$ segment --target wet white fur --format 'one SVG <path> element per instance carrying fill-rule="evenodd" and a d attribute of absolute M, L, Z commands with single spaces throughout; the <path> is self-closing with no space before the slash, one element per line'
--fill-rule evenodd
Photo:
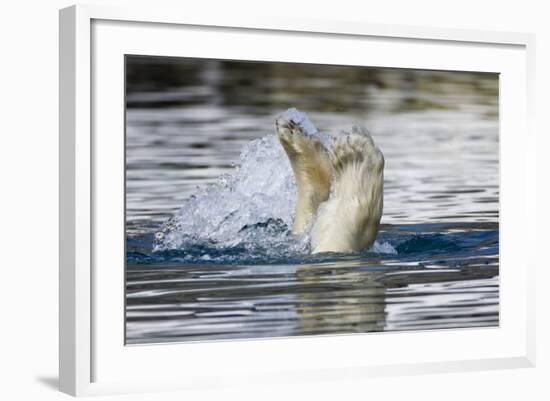
<path fill-rule="evenodd" d="M 297 234 L 302 233 L 312 224 L 311 239 L 312 253 L 325 252 L 348 252 L 366 250 L 372 245 L 378 232 L 383 206 L 383 179 L 384 159 L 382 154 L 367 131 L 362 128 L 354 127 L 351 133 L 343 133 L 335 139 L 330 150 L 326 150 L 318 138 L 306 135 L 298 124 L 280 117 L 276 123 L 279 139 L 289 158 L 297 182 L 298 196 L 293 232 Z M 330 195 L 331 185 L 334 191 Z"/>

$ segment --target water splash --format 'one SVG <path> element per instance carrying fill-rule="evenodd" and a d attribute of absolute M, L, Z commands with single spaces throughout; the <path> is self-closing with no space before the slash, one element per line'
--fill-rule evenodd
<path fill-rule="evenodd" d="M 187 262 L 191 258 L 225 260 L 228 254 L 248 254 L 270 259 L 304 254 L 309 252 L 309 233 L 297 237 L 291 234 L 296 197 L 296 185 L 289 161 L 275 134 L 271 134 L 262 138 L 251 141 L 243 147 L 240 157 L 240 162 L 233 173 L 220 177 L 214 185 L 201 189 L 185 201 L 179 211 L 165 223 L 155 235 L 153 252 L 161 252 L 171 250 L 186 250 Z M 299 123 L 307 134 L 316 136 L 328 144 L 332 138 L 330 134 L 319 132 L 306 114 L 292 108 L 285 113 L 285 117 Z M 395 249 L 389 244 L 375 244 L 372 251 L 382 253 L 396 253 Z"/>
<path fill-rule="evenodd" d="M 382 254 L 393 254 L 395 255 L 399 252 L 388 242 L 378 243 L 380 242 L 375 241 L 375 242 L 371 248 L 371 251 L 375 253 Z"/>

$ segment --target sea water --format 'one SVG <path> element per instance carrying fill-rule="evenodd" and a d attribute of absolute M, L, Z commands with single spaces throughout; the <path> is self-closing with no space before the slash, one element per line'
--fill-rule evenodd
<path fill-rule="evenodd" d="M 444 84 L 457 86 L 447 98 L 436 91 L 441 88 L 424 88 L 415 92 L 424 102 L 421 107 L 396 108 L 395 103 L 407 103 L 403 89 L 365 87 L 364 107 L 376 94 L 376 106 L 370 105 L 368 113 L 313 110 L 306 115 L 292 108 L 286 112 L 305 127 L 309 134 L 320 136 L 329 147 L 331 138 L 355 123 L 365 124 L 386 157 L 384 211 L 380 232 L 373 247 L 360 253 L 310 255 L 308 234 L 297 236 L 290 234 L 297 190 L 288 160 L 274 133 L 274 119 L 286 110 L 277 104 L 241 106 L 219 103 L 219 94 L 210 94 L 212 70 L 200 82 L 177 89 L 129 93 L 127 100 L 127 244 L 126 295 L 127 343 L 146 343 L 408 330 L 485 327 L 499 324 L 498 123 L 491 90 L 494 78 L 479 76 L 470 87 L 465 77 L 448 76 Z M 191 91 L 199 100 L 185 100 Z"/>

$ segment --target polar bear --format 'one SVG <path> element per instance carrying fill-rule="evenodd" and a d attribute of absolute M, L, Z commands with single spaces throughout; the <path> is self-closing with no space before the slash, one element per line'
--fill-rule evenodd
<path fill-rule="evenodd" d="M 280 142 L 288 157 L 296 180 L 298 197 L 296 205 L 293 233 L 300 234 L 311 228 L 311 245 L 312 253 L 327 252 L 349 252 L 366 250 L 373 244 L 379 228 L 383 207 L 383 181 L 384 157 L 365 128 L 354 126 L 351 133 L 343 132 L 333 140 L 330 150 L 326 149 L 319 138 L 307 134 L 301 125 L 291 118 L 282 116 L 276 119 L 276 131 Z"/>

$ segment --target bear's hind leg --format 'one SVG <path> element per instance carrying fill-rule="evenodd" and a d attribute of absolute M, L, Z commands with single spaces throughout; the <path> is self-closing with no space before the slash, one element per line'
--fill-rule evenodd
<path fill-rule="evenodd" d="M 321 203 L 327 200 L 330 194 L 331 174 L 331 164 L 327 151 L 319 139 L 306 134 L 300 125 L 291 119 L 280 117 L 276 120 L 276 129 L 279 140 L 288 157 L 296 179 L 298 195 L 293 231 L 296 234 L 302 233 L 311 221 Z"/>
<path fill-rule="evenodd" d="M 325 203 L 320 211 L 312 232 L 312 245 L 313 253 L 322 252 L 343 252 L 360 251 L 368 249 L 375 240 L 378 230 L 383 208 L 383 179 L 384 159 L 382 154 L 375 144 L 372 138 L 365 129 L 354 127 L 352 134 L 344 133 L 337 137 L 330 151 L 330 158 L 335 175 L 335 190 L 333 196 Z"/>

